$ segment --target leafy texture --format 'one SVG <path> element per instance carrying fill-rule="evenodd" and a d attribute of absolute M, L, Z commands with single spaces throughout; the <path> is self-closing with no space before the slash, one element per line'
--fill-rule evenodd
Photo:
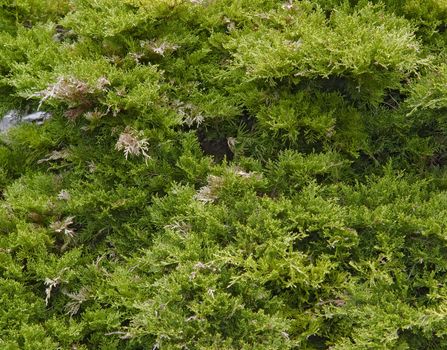
<path fill-rule="evenodd" d="M 446 1 L 232 0 L 20 0 L 0 2 L 0 111 L 14 110 L 23 115 L 39 110 L 52 114 L 42 125 L 23 123 L 0 135 L 0 349 L 446 349 L 447 278 L 446 87 Z"/>

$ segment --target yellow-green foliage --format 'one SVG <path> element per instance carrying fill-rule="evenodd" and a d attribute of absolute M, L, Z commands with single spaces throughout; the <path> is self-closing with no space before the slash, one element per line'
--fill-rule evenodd
<path fill-rule="evenodd" d="M 446 82 L 446 5 L 444 1 L 240 0 L 32 0 L 0 1 L 0 111 L 14 109 L 24 114 L 39 110 L 51 112 L 52 117 L 41 125 L 24 123 L 0 134 L 0 349 L 338 349 L 447 349 L 447 283 Z"/>

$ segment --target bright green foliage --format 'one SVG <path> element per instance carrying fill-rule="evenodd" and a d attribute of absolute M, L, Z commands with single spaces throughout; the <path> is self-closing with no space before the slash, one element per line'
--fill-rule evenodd
<path fill-rule="evenodd" d="M 369 103 L 379 102 L 385 89 L 399 89 L 400 81 L 411 75 L 422 61 L 418 54 L 419 47 L 410 24 L 406 21 L 391 15 L 386 15 L 377 8 L 370 5 L 350 13 L 335 10 L 328 19 L 323 11 L 315 8 L 307 2 L 278 11 L 266 13 L 264 21 L 256 25 L 256 30 L 235 31 L 235 39 L 229 42 L 229 47 L 234 53 L 236 65 L 245 69 L 247 76 L 252 79 L 260 79 L 295 77 L 294 82 L 307 78 L 321 78 L 325 79 L 343 77 L 347 80 L 346 84 L 351 95 L 367 98 Z"/>
<path fill-rule="evenodd" d="M 447 192 L 446 172 L 447 132 L 446 4 L 445 0 L 416 1 L 310 0 L 298 1 L 254 0 L 32 0 L 0 1 L 0 111 L 15 109 L 25 113 L 41 110 L 51 112 L 52 118 L 41 125 L 23 124 L 0 134 L 0 349 L 8 349 L 406 349 L 447 349 Z"/>

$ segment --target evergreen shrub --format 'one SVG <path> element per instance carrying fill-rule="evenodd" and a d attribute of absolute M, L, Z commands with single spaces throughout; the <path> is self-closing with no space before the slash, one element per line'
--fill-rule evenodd
<path fill-rule="evenodd" d="M 447 191 L 446 173 L 447 131 L 446 1 L 280 0 L 0 0 L 0 112 L 15 110 L 24 115 L 38 110 L 50 112 L 52 117 L 41 125 L 23 123 L 0 134 L 0 349 L 447 349 Z"/>

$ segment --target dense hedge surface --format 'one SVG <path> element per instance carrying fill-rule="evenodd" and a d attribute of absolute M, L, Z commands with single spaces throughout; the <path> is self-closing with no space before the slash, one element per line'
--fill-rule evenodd
<path fill-rule="evenodd" d="M 447 8 L 445 0 L 305 0 L 301 1 L 243 0 L 0 0 L 0 112 L 13 109 L 25 114 L 39 110 L 50 112 L 52 117 L 41 125 L 24 123 L 0 135 L 0 349 L 318 349 L 447 349 Z"/>

